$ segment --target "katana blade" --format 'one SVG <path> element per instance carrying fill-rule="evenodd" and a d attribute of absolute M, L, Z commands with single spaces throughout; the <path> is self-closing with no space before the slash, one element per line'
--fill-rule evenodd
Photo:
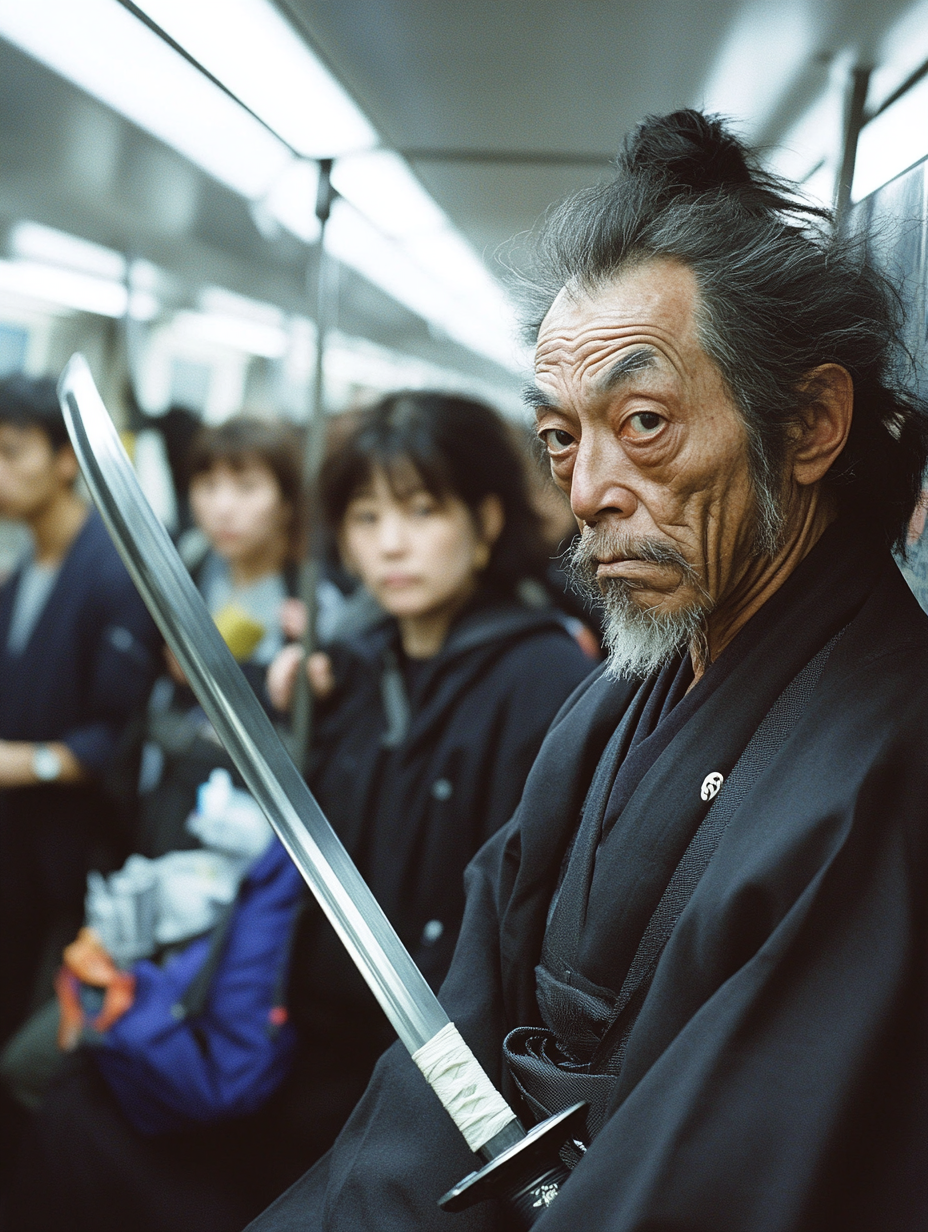
<path fill-rule="evenodd" d="M 414 1053 L 449 1024 L 449 1018 L 411 958 L 285 750 L 273 726 L 218 631 L 201 596 L 159 519 L 150 507 L 82 355 L 74 355 L 59 381 L 59 395 L 69 434 L 91 495 L 133 580 L 226 750 L 407 1048 Z"/>

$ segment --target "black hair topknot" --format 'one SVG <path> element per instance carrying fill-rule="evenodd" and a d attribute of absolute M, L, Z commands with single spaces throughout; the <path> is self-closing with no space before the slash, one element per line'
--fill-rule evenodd
<path fill-rule="evenodd" d="M 668 205 L 673 198 L 709 194 L 726 194 L 737 199 L 743 208 L 755 212 L 774 210 L 830 218 L 830 212 L 802 200 L 788 191 L 785 182 L 767 173 L 753 152 L 727 128 L 721 116 L 704 114 L 692 109 L 682 109 L 664 116 L 647 116 L 627 137 L 615 163 L 620 178 L 639 182 L 651 195 L 652 204 Z"/>

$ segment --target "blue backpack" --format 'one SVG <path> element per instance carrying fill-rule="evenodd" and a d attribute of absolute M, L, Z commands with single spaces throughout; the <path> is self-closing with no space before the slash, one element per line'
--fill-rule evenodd
<path fill-rule="evenodd" d="M 287 1017 L 285 995 L 294 927 L 305 900 L 303 881 L 277 838 L 244 878 L 235 901 L 211 933 L 190 943 L 163 966 L 143 959 L 132 968 L 137 981 L 133 1006 L 107 1031 L 88 1038 L 93 1058 L 129 1121 L 143 1134 L 162 1134 L 242 1116 L 257 1110 L 274 1092 L 290 1071 L 297 1036 Z"/>

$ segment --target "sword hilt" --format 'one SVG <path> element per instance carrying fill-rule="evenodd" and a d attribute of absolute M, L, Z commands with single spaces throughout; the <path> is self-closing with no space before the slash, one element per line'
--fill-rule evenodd
<path fill-rule="evenodd" d="M 576 1104 L 536 1125 L 524 1136 L 513 1142 L 498 1144 L 503 1147 L 480 1169 L 472 1172 L 439 1199 L 439 1206 L 449 1212 L 458 1212 L 484 1200 L 498 1199 L 507 1205 L 517 1221 L 514 1226 L 529 1228 L 555 1199 L 571 1172 L 561 1155 L 566 1147 L 572 1146 L 582 1152 L 586 1149 L 581 1136 L 586 1129 L 586 1101 Z M 490 1153 L 496 1143 L 492 1140 L 480 1153 Z"/>

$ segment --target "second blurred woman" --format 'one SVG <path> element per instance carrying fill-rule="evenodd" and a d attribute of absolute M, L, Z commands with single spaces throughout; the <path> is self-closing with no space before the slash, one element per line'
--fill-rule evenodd
<path fill-rule="evenodd" d="M 203 429 L 194 440 L 188 460 L 189 494 L 194 518 L 207 546 L 192 563 L 192 572 L 212 615 L 253 687 L 263 697 L 266 668 L 286 642 L 281 618 L 296 592 L 297 569 L 304 538 L 299 441 L 291 427 L 241 416 L 217 427 Z M 143 763 L 139 850 L 151 857 L 194 843 L 184 825 L 194 806 L 197 788 L 215 767 L 233 768 L 172 657 L 168 653 L 169 674 L 157 683 L 149 706 L 148 736 Z M 323 629 L 336 612 L 341 596 L 332 583 L 325 583 L 320 603 Z"/>

